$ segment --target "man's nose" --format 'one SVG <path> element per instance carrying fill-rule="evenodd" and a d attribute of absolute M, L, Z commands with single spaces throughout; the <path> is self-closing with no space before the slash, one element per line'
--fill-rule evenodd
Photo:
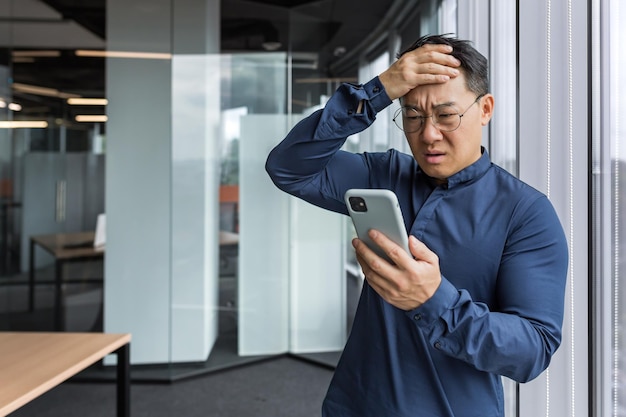
<path fill-rule="evenodd" d="M 442 135 L 441 132 L 434 123 L 432 117 L 429 117 L 424 120 L 424 124 L 422 132 L 422 140 L 426 143 L 432 143 L 436 141 L 441 139 Z"/>

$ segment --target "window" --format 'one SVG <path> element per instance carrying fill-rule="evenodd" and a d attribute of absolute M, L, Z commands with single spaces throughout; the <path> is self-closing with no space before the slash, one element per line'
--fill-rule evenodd
<path fill-rule="evenodd" d="M 625 307 L 626 293 L 624 289 L 626 246 L 624 227 L 626 216 L 624 205 L 626 198 L 626 127 L 621 116 L 624 110 L 623 97 L 626 92 L 626 83 L 620 73 L 626 67 L 626 54 L 619 44 L 626 35 L 626 28 L 619 23 L 626 15 L 626 11 L 618 0 L 595 1 L 597 7 L 593 20 L 596 29 L 592 63 L 593 100 L 592 113 L 592 195 L 593 221 L 593 250 L 594 326 L 594 391 L 595 395 L 594 408 L 595 416 L 626 417 L 626 360 L 624 360 L 626 329 Z"/>

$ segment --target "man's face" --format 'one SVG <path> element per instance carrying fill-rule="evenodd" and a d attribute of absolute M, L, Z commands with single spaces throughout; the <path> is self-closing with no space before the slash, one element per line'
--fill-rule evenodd
<path fill-rule="evenodd" d="M 402 98 L 402 105 L 414 108 L 421 114 L 430 115 L 445 105 L 462 115 L 459 127 L 453 131 L 448 132 L 442 131 L 435 126 L 432 118 L 427 118 L 422 129 L 416 132 L 405 134 L 414 157 L 424 172 L 431 177 L 444 182 L 451 176 L 477 161 L 481 155 L 481 149 L 482 127 L 488 123 L 492 115 L 493 107 L 493 96 L 489 93 L 475 102 L 477 95 L 466 88 L 464 73 L 443 84 L 423 85 L 412 90 Z"/>

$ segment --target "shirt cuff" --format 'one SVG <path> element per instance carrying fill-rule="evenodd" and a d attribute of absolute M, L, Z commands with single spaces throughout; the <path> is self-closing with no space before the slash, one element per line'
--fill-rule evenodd
<path fill-rule="evenodd" d="M 418 308 L 408 311 L 405 314 L 420 328 L 428 332 L 432 331 L 436 325 L 444 326 L 445 324 L 441 318 L 456 304 L 459 297 L 459 291 L 446 278 L 442 277 L 441 284 L 432 297 Z"/>
<path fill-rule="evenodd" d="M 365 84 L 363 86 L 372 107 L 377 113 L 389 106 L 393 102 L 389 98 L 384 87 L 380 81 L 379 77 L 377 76 Z"/>
<path fill-rule="evenodd" d="M 377 113 L 392 103 L 379 79 L 376 77 L 363 85 L 345 83 L 341 85 L 326 104 L 323 111 L 313 137 L 316 140 L 344 138 L 364 130 L 374 122 Z M 362 106 L 361 112 L 357 114 L 357 109 Z"/>

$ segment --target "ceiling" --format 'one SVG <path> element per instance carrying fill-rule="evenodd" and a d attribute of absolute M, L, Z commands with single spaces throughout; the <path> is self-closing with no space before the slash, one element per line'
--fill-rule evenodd
<path fill-rule="evenodd" d="M 103 58 L 88 58 L 76 56 L 75 49 L 106 49 L 106 0 L 0 0 L 0 31 L 1 63 L 10 67 L 13 84 L 13 100 L 22 106 L 23 116 L 67 113 L 67 107 L 62 99 L 29 91 L 19 85 L 36 86 L 54 90 L 84 97 L 103 97 L 105 93 L 105 63 Z M 320 77 L 339 77 L 347 75 L 331 68 L 363 42 L 378 24 L 394 0 L 361 0 L 355 8 L 354 2 L 346 0 L 221 0 L 221 52 L 280 50 L 315 54 Z M 58 56 L 36 57 L 24 56 L 35 50 L 52 50 L 58 51 Z M 3 33 L 8 35 L 3 43 Z"/>

